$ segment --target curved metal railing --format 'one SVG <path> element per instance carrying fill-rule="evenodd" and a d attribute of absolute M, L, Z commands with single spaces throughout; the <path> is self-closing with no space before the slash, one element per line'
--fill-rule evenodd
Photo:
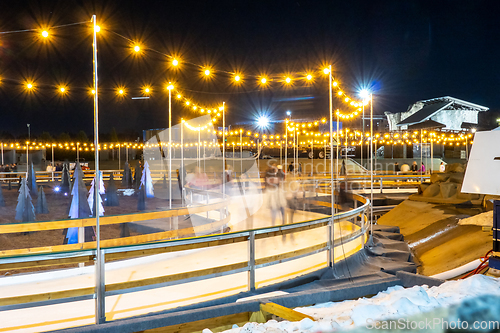
<path fill-rule="evenodd" d="M 101 250 L 102 256 L 106 262 L 147 256 L 161 253 L 180 252 L 195 249 L 201 249 L 228 244 L 247 243 L 248 257 L 235 263 L 186 272 L 115 283 L 105 284 L 104 296 L 118 295 L 209 279 L 232 274 L 247 272 L 248 276 L 247 286 L 249 290 L 254 290 L 256 286 L 255 273 L 257 269 L 278 264 L 324 252 L 328 252 L 328 265 L 332 266 L 335 259 L 335 249 L 358 238 L 361 245 L 365 243 L 368 226 L 366 212 L 370 204 L 369 200 L 360 195 L 348 194 L 354 203 L 354 208 L 337 214 L 307 221 L 235 232 L 195 237 L 166 240 L 152 240 L 147 243 L 135 244 L 121 244 L 117 246 L 104 246 Z M 96 297 L 95 287 L 80 288 L 36 294 L 0 298 L 0 311 L 33 307 L 92 299 Z M 91 248 L 83 248 L 78 250 L 68 251 L 68 250 L 37 254 L 27 254 L 12 256 L 0 255 L 0 269 L 8 269 L 24 267 L 31 263 L 43 266 L 48 266 L 64 263 L 90 262 L 96 259 L 96 250 Z M 311 246 L 260 258 L 256 258 L 255 251 L 255 244 L 257 240 L 297 233 L 322 227 L 328 228 L 323 242 Z M 335 229 L 341 227 L 341 222 L 349 221 L 357 227 L 351 232 L 338 238 L 333 237 Z M 91 219 L 83 219 L 90 223 Z M 36 230 L 27 226 L 28 230 Z M 100 221 L 106 221 L 104 216 Z"/>

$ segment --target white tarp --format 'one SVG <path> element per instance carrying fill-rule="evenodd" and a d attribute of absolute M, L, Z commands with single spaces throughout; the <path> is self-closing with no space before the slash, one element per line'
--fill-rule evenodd
<path fill-rule="evenodd" d="M 474 193 L 481 194 L 500 195 L 500 131 L 487 131 L 475 133 L 474 142 L 472 146 L 462 188 L 462 193 Z"/>

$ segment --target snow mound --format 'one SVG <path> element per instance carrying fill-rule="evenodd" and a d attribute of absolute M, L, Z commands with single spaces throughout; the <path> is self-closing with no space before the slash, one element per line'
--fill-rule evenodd
<path fill-rule="evenodd" d="M 429 288 L 425 285 L 406 288 L 399 286 L 390 287 L 371 298 L 361 298 L 357 300 L 350 300 L 317 304 L 313 306 L 296 308 L 295 310 L 313 317 L 316 321 L 306 318 L 299 322 L 279 321 L 271 320 L 264 324 L 248 323 L 242 327 L 224 331 L 230 333 L 248 333 L 252 332 L 275 333 L 300 332 L 305 333 L 322 332 L 356 327 L 365 326 L 368 320 L 374 320 L 394 319 L 411 316 L 423 312 L 427 312 L 438 308 L 451 306 L 469 298 L 484 295 L 500 296 L 500 279 L 481 275 L 474 275 L 463 280 L 448 281 L 439 286 Z"/>

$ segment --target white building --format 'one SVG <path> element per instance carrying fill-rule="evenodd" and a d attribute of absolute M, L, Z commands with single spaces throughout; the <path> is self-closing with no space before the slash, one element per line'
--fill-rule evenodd
<path fill-rule="evenodd" d="M 432 99 L 419 101 L 409 106 L 408 111 L 397 113 L 385 112 L 389 123 L 389 129 L 391 131 L 408 129 L 409 125 L 417 124 L 428 120 L 432 120 L 445 125 L 444 129 L 453 130 L 462 130 L 462 123 L 478 124 L 478 113 L 482 111 L 487 111 L 489 108 L 448 96 Z"/>

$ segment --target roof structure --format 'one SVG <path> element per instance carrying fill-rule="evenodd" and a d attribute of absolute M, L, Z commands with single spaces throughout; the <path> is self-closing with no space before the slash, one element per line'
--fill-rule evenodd
<path fill-rule="evenodd" d="M 446 127 L 446 125 L 435 121 L 433 120 L 427 120 L 422 122 L 411 125 L 408 126 L 408 130 L 431 129 L 442 128 Z"/>
<path fill-rule="evenodd" d="M 440 111 L 445 110 L 468 111 L 487 111 L 489 108 L 448 96 L 426 100 L 418 101 L 423 104 L 422 108 L 410 116 L 397 123 L 398 126 L 403 125 L 410 125 L 422 122 L 430 119 L 434 115 Z"/>

